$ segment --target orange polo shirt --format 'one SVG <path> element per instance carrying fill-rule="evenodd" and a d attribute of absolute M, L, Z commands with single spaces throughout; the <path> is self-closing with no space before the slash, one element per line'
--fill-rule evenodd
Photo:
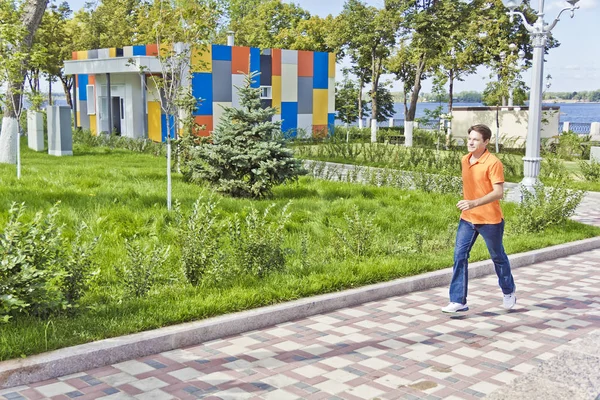
<path fill-rule="evenodd" d="M 471 153 L 464 156 L 461 161 L 462 169 L 463 195 L 465 200 L 474 200 L 482 197 L 493 191 L 493 184 L 504 183 L 503 165 L 499 159 L 486 150 L 480 158 L 471 166 L 470 161 Z M 502 221 L 503 216 L 498 199 L 490 203 L 468 210 L 462 211 L 461 218 L 474 224 L 497 224 Z"/>

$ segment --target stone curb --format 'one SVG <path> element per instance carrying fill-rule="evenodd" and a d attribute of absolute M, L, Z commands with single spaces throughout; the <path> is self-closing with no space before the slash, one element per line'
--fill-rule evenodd
<path fill-rule="evenodd" d="M 205 342 L 319 314 L 417 291 L 448 285 L 451 277 L 452 268 L 445 269 L 335 293 L 325 294 L 232 314 L 212 318 L 99 341 L 70 347 L 25 358 L 0 362 L 0 388 L 6 388 L 33 383 L 154 354 L 195 345 Z M 513 268 L 521 267 L 600 248 L 600 237 L 597 237 L 509 256 Z M 470 278 L 477 278 L 494 273 L 493 263 L 488 260 L 470 264 L 469 269 Z"/>

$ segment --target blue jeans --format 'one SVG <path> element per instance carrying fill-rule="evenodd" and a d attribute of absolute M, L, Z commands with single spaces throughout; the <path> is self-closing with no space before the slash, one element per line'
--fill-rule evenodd
<path fill-rule="evenodd" d="M 500 288 L 504 294 L 510 294 L 514 292 L 515 286 L 508 258 L 503 247 L 504 220 L 498 224 L 473 224 L 465 220 L 461 219 L 458 226 L 455 245 L 453 273 L 449 293 L 450 301 L 462 304 L 466 304 L 468 281 L 468 260 L 470 252 L 479 234 L 483 237 L 495 267 L 496 275 L 497 273 Z"/>

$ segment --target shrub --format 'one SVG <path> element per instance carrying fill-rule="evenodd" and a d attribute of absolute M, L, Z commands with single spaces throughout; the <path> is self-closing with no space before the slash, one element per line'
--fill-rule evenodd
<path fill-rule="evenodd" d="M 364 257 L 373 254 L 375 250 L 375 241 L 377 237 L 378 229 L 374 222 L 374 217 L 370 215 L 363 216 L 359 211 L 358 207 L 354 205 L 351 213 L 344 213 L 344 219 L 346 224 L 345 228 L 335 227 L 334 231 L 345 251 L 357 257 Z"/>
<path fill-rule="evenodd" d="M 83 240 L 82 228 L 77 232 L 75 240 L 68 239 L 63 232 L 64 227 L 56 221 L 59 211 L 57 202 L 45 215 L 39 211 L 29 222 L 24 219 L 25 205 L 13 203 L 9 211 L 9 217 L 4 231 L 0 236 L 0 253 L 2 257 L 0 264 L 0 320 L 5 322 L 15 315 L 24 314 L 42 317 L 74 307 L 87 288 L 87 284 L 92 274 L 91 253 L 96 243 L 96 239 L 90 242 Z"/>
<path fill-rule="evenodd" d="M 570 217 L 574 214 L 575 210 L 582 200 L 585 192 L 581 190 L 570 190 L 565 188 L 565 181 L 557 182 L 557 187 L 548 187 L 538 183 L 531 192 L 521 185 L 522 200 L 517 208 L 515 230 L 522 232 L 540 232 L 550 226 L 562 224 Z"/>
<path fill-rule="evenodd" d="M 558 156 L 553 154 L 549 154 L 549 155 L 543 158 L 541 167 L 540 172 L 541 177 L 546 177 L 552 179 L 560 180 L 564 180 L 568 178 L 569 174 L 562 160 Z"/>
<path fill-rule="evenodd" d="M 581 158 L 586 150 L 586 143 L 588 143 L 590 139 L 590 135 L 579 135 L 571 131 L 560 134 L 557 144 L 556 142 L 551 144 L 551 151 L 557 154 L 558 157 L 567 160 L 571 160 L 574 158 Z"/>
<path fill-rule="evenodd" d="M 167 154 L 163 143 L 154 142 L 149 139 L 124 137 L 113 134 L 103 134 L 94 135 L 88 130 L 77 129 L 73 131 L 73 143 L 93 147 L 103 147 L 124 149 L 136 152 L 151 154 L 157 156 Z"/>
<path fill-rule="evenodd" d="M 262 278 L 272 271 L 282 270 L 285 265 L 285 253 L 283 248 L 284 238 L 284 227 L 291 216 L 287 213 L 289 202 L 282 210 L 280 216 L 275 222 L 271 222 L 268 217 L 275 203 L 266 208 L 262 215 L 253 207 L 243 221 L 237 214 L 229 222 L 229 234 L 235 263 L 239 272 Z"/>
<path fill-rule="evenodd" d="M 184 273 L 189 283 L 193 285 L 198 285 L 206 274 L 214 271 L 223 269 L 224 259 L 224 255 L 221 250 L 221 233 L 216 221 L 215 208 L 218 204 L 211 198 L 204 202 L 202 196 L 194 203 L 191 215 L 181 229 L 182 251 L 181 259 Z"/>
<path fill-rule="evenodd" d="M 125 239 L 125 245 L 127 253 L 127 258 L 125 262 L 118 271 L 126 293 L 138 297 L 143 297 L 150 291 L 158 279 L 158 273 L 168 257 L 169 252 L 169 248 L 163 248 L 155 242 L 156 238 L 151 242 L 147 239 L 143 241 L 136 236 L 131 239 Z"/>
<path fill-rule="evenodd" d="M 218 191 L 236 197 L 262 198 L 270 195 L 272 187 L 290 180 L 294 180 L 300 175 L 305 173 L 301 166 L 301 161 L 293 157 L 293 152 L 287 148 L 281 137 L 281 121 L 272 122 L 271 119 L 276 112 L 273 107 L 262 108 L 258 89 L 250 87 L 255 74 L 246 77 L 245 86 L 239 89 L 241 107 L 224 107 L 224 114 L 222 122 L 216 128 L 211 138 L 213 144 L 205 144 L 194 147 L 193 158 L 188 164 L 188 171 L 184 176 L 188 181 L 209 183 Z"/>
<path fill-rule="evenodd" d="M 589 162 L 582 160 L 578 163 L 582 174 L 585 180 L 595 182 L 600 181 L 600 163 L 593 159 Z"/>

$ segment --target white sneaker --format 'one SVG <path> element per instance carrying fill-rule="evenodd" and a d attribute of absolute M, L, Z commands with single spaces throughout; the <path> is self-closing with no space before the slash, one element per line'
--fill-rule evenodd
<path fill-rule="evenodd" d="M 458 303 L 454 302 L 450 302 L 449 304 L 441 309 L 442 312 L 447 313 L 455 313 L 459 312 L 468 311 L 469 307 L 465 304 Z"/>
<path fill-rule="evenodd" d="M 503 299 L 503 308 L 504 308 L 508 310 L 512 309 L 515 305 L 517 300 L 515 292 L 514 292 L 510 294 L 504 294 Z"/>

